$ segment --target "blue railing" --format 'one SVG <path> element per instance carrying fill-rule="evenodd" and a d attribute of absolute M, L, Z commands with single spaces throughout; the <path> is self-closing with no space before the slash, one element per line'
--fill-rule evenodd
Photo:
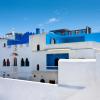
<path fill-rule="evenodd" d="M 58 66 L 53 66 L 55 67 L 46 67 L 47 70 L 58 70 Z"/>

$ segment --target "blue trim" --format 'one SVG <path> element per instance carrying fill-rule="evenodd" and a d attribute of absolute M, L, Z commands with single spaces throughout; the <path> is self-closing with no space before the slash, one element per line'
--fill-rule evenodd
<path fill-rule="evenodd" d="M 58 70 L 58 67 L 46 67 L 46 69 L 51 70 Z"/>

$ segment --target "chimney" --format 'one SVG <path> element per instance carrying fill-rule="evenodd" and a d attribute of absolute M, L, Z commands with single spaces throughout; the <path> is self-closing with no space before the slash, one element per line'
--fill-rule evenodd
<path fill-rule="evenodd" d="M 36 28 L 36 34 L 40 34 L 40 28 Z"/>

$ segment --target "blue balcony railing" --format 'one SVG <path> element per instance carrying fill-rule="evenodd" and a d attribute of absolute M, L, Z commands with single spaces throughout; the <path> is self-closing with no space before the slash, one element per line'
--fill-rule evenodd
<path fill-rule="evenodd" d="M 49 66 L 45 68 L 48 70 L 58 70 L 58 66 Z"/>

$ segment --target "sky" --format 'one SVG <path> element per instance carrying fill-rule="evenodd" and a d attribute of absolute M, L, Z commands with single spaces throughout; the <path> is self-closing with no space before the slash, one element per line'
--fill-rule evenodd
<path fill-rule="evenodd" d="M 92 28 L 93 32 L 100 32 L 100 0 L 0 0 L 0 34 L 5 34 L 12 31 L 19 32 L 28 32 L 26 31 L 34 32 L 36 27 L 37 28 L 45 29 L 45 31 L 49 31 L 49 30 L 65 28 L 70 29 L 79 29 L 87 27 L 85 26 L 89 26 Z"/>

